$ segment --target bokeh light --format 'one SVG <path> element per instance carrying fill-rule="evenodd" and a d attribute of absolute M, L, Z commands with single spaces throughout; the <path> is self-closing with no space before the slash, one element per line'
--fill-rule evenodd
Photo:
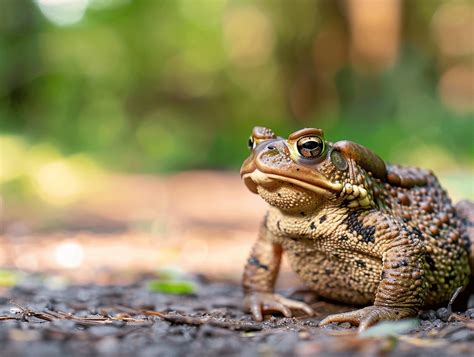
<path fill-rule="evenodd" d="M 70 204 L 76 201 L 90 190 L 95 189 L 101 177 L 96 170 L 94 163 L 84 156 L 77 155 L 72 157 L 46 161 L 38 165 L 35 169 L 31 171 L 33 187 L 41 199 L 50 204 L 60 206 Z"/>
<path fill-rule="evenodd" d="M 441 5 L 434 15 L 432 21 L 432 30 L 436 41 L 442 54 L 446 56 L 461 56 L 472 55 L 474 51 L 473 30 L 474 32 L 474 3 L 466 1 L 449 1 Z"/>
<path fill-rule="evenodd" d="M 84 252 L 82 246 L 76 241 L 71 240 L 62 242 L 57 246 L 54 252 L 54 256 L 55 260 L 60 267 L 72 269 L 80 267 L 84 259 Z"/>
<path fill-rule="evenodd" d="M 80 21 L 83 17 L 86 11 L 89 1 L 90 0 L 36 0 L 37 3 L 42 13 L 52 22 L 56 24 L 61 26 L 70 25 L 74 24 Z"/>
<path fill-rule="evenodd" d="M 357 68 L 381 70 L 393 65 L 398 55 L 401 19 L 401 0 L 386 0 L 382 1 L 364 0 L 348 0 L 349 23 L 351 28 L 351 59 Z"/>
<path fill-rule="evenodd" d="M 471 113 L 474 109 L 474 65 L 464 65 L 460 64 L 447 69 L 442 76 L 439 83 L 439 91 L 442 99 L 446 105 L 457 111 L 465 113 Z"/>
<path fill-rule="evenodd" d="M 23 170 L 23 159 L 25 155 L 26 151 L 26 145 L 21 137 L 17 136 L 6 136 L 2 135 L 4 136 L 0 136 L 0 146 L 1 150 L 0 161 L 0 183 L 8 181 L 14 179 L 22 174 Z"/>
<path fill-rule="evenodd" d="M 263 65 L 268 61 L 272 53 L 274 44 L 274 35 L 271 23 L 265 14 L 256 7 L 252 6 L 246 7 L 231 7 L 224 18 L 224 27 L 225 43 L 228 49 L 230 58 L 237 66 L 248 67 Z"/>

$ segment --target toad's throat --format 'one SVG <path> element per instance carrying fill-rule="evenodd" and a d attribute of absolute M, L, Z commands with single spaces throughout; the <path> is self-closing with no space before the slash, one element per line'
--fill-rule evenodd
<path fill-rule="evenodd" d="M 246 185 L 251 192 L 257 193 L 257 186 L 260 185 L 264 187 L 272 186 L 275 182 L 280 181 L 290 183 L 310 191 L 321 194 L 328 191 L 336 193 L 342 191 L 342 184 L 338 183 L 333 183 L 317 178 L 312 178 L 311 182 L 309 182 L 294 178 L 271 173 L 265 173 L 257 169 L 242 176 Z"/>

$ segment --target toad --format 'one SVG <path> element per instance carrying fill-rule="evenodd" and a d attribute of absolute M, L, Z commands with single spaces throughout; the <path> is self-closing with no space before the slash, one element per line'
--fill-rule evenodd
<path fill-rule="evenodd" d="M 302 302 L 289 299 L 273 292 L 282 254 L 286 254 L 291 267 L 307 286 L 319 296 L 353 305 L 366 306 L 354 311 L 327 316 L 320 324 L 349 322 L 363 330 L 382 320 L 394 320 L 415 316 L 424 307 L 447 302 L 456 290 L 467 286 L 474 266 L 473 241 L 474 202 L 462 201 L 454 205 L 432 172 L 424 169 L 387 164 L 368 148 L 350 141 L 328 142 L 321 129 L 306 128 L 293 133 L 286 139 L 276 136 L 271 129 L 255 127 L 249 141 L 251 153 L 242 165 L 241 175 L 248 189 L 265 200 L 269 206 L 243 273 L 244 306 L 260 322 L 266 312 L 279 312 L 288 317 L 297 309 L 312 316 L 313 312 L 310 306 Z"/>

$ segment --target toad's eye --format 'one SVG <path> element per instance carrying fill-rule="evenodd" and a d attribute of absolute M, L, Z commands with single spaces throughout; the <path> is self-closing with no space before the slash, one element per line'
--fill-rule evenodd
<path fill-rule="evenodd" d="M 251 150 L 253 150 L 255 143 L 255 142 L 252 136 L 250 138 L 249 136 L 248 143 L 248 148 Z"/>
<path fill-rule="evenodd" d="M 316 158 L 320 156 L 324 150 L 324 142 L 320 137 L 316 136 L 310 137 L 304 137 L 298 140 L 297 145 L 298 152 L 305 158 L 311 159 Z"/>

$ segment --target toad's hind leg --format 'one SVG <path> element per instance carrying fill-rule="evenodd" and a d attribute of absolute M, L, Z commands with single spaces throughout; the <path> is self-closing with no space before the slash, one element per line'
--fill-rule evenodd
<path fill-rule="evenodd" d="M 426 293 L 425 275 L 424 271 L 425 259 L 422 243 L 413 232 L 399 222 L 392 222 L 392 230 L 378 239 L 384 249 L 383 260 L 383 270 L 373 306 L 368 307 L 347 313 L 332 315 L 321 321 L 320 326 L 333 322 L 349 322 L 359 326 L 360 332 L 380 321 L 387 320 L 396 320 L 416 315 L 423 305 Z"/>

